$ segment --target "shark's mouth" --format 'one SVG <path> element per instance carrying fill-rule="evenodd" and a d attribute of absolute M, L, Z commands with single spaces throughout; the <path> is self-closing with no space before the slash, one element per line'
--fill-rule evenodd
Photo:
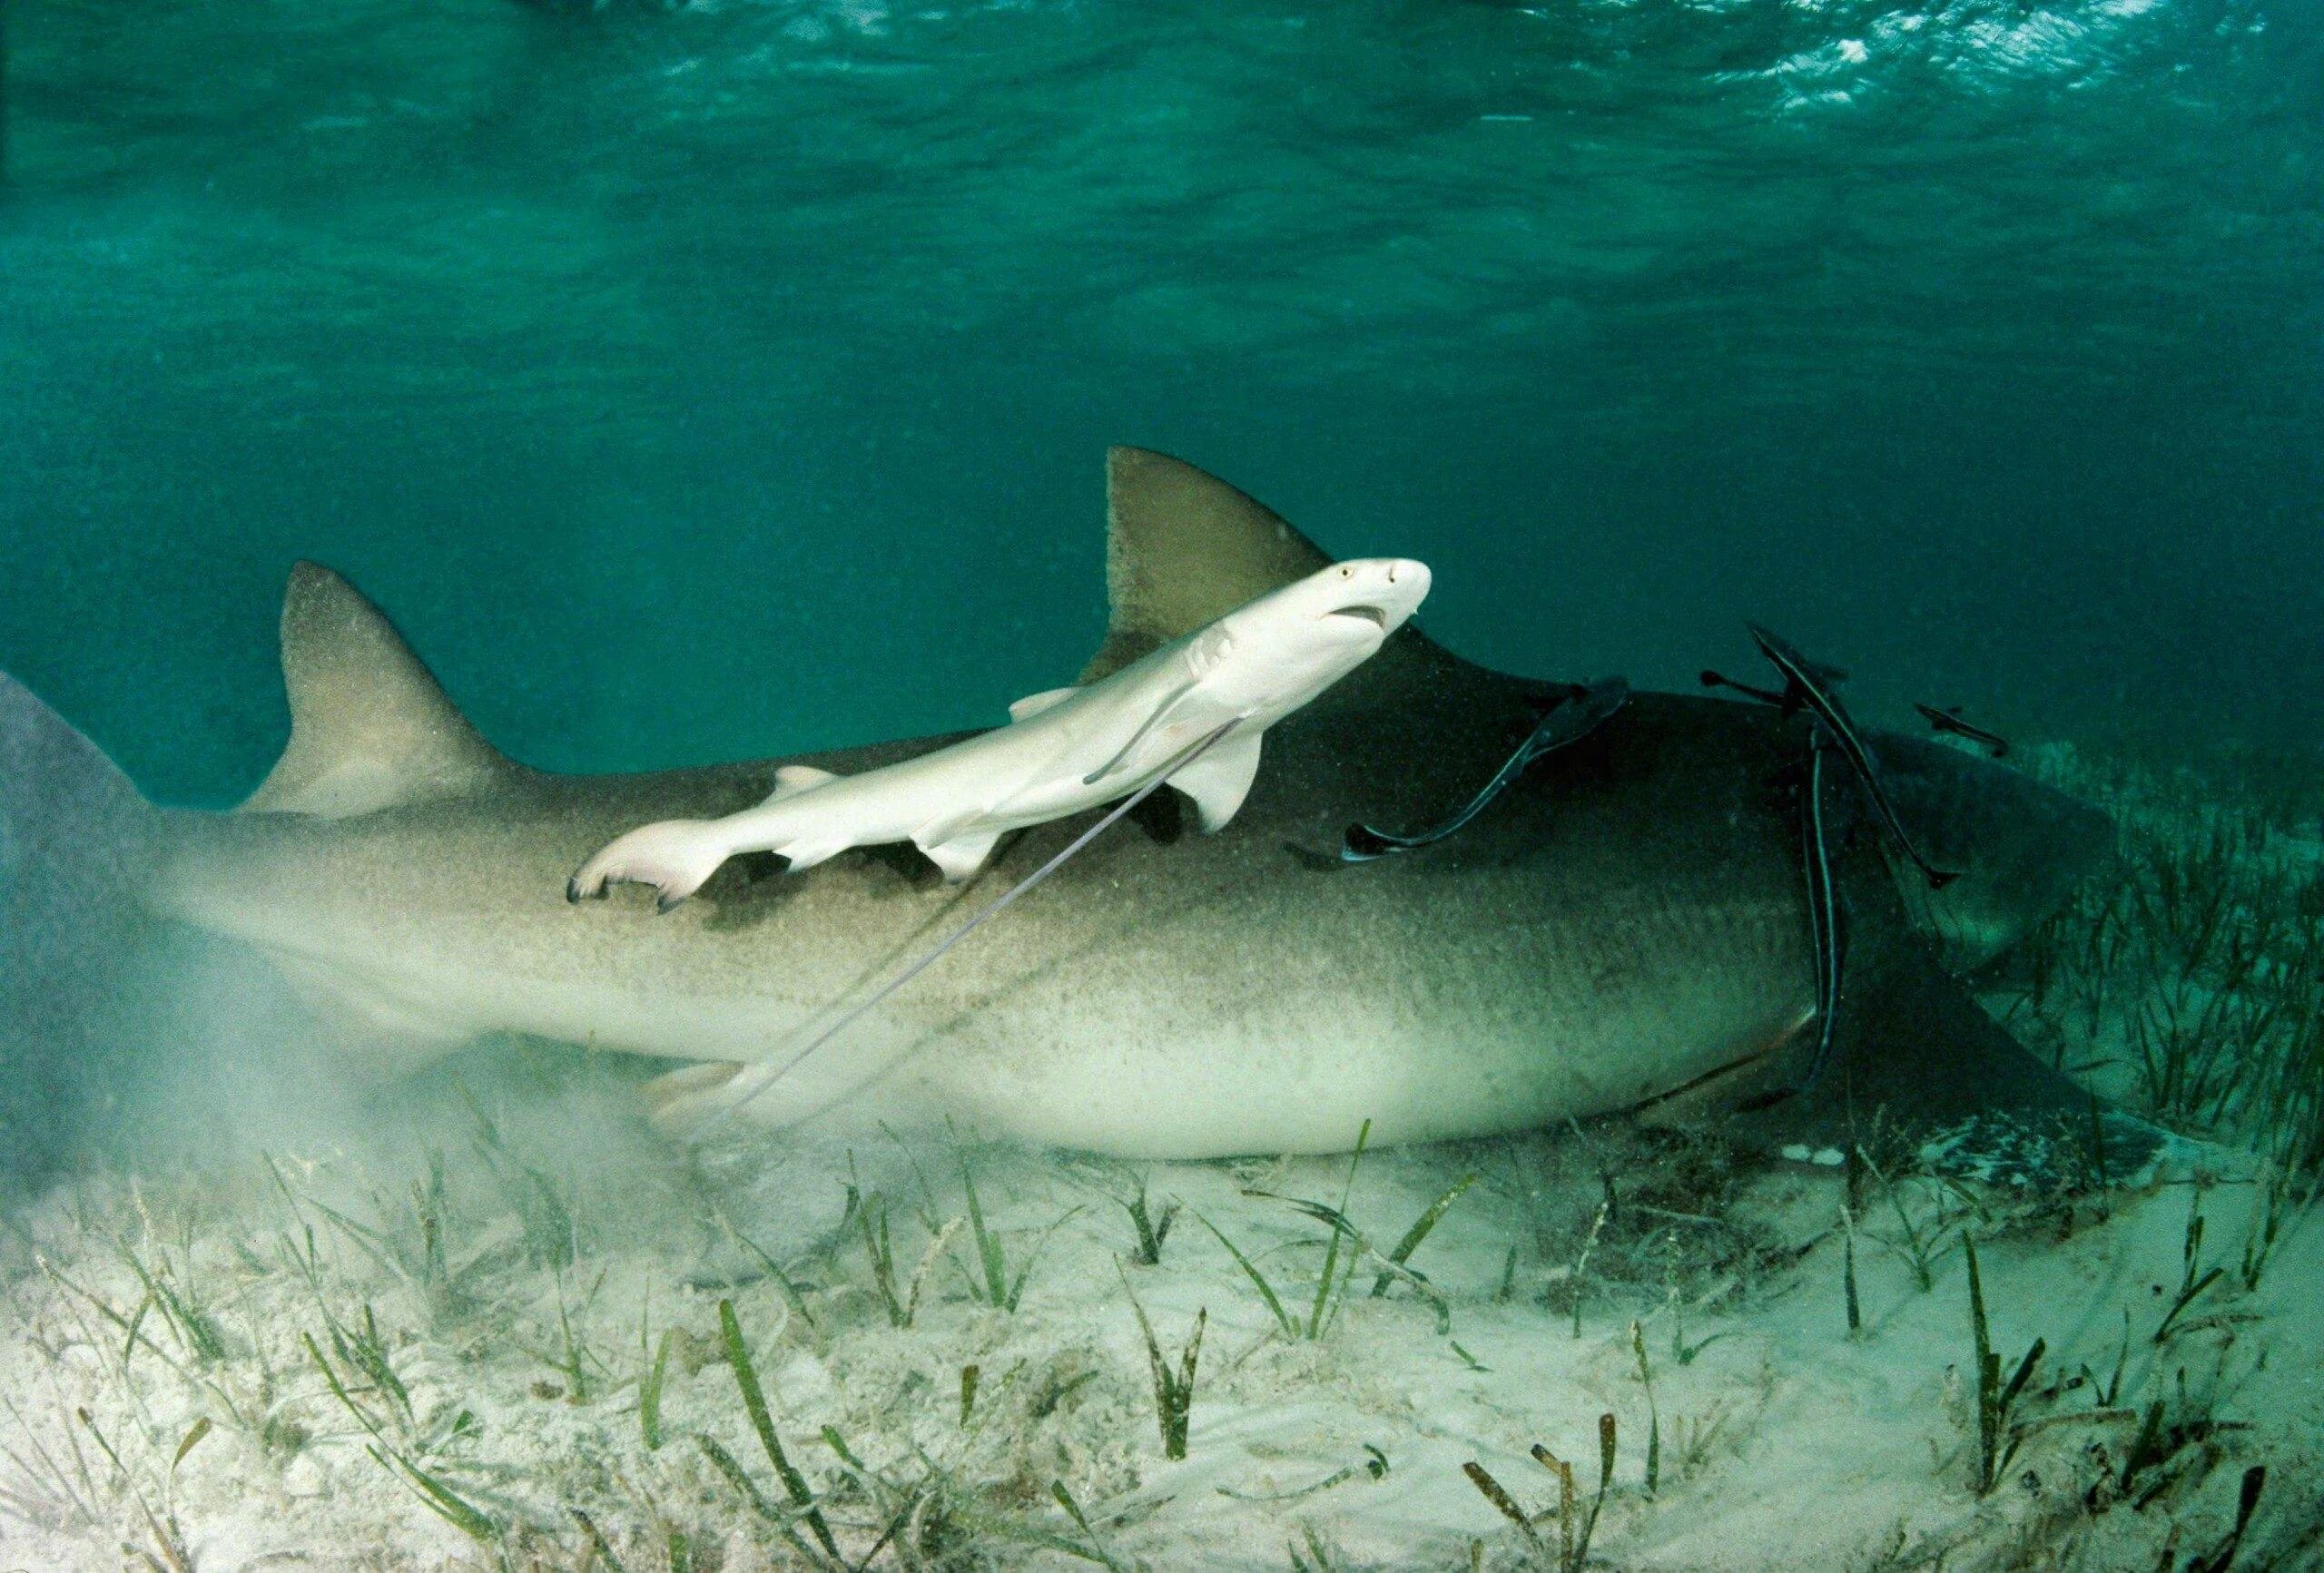
<path fill-rule="evenodd" d="M 1386 613 L 1381 608 L 1368 605 L 1358 605 L 1335 609 L 1327 615 L 1349 617 L 1369 622 L 1384 630 L 1388 620 Z"/>

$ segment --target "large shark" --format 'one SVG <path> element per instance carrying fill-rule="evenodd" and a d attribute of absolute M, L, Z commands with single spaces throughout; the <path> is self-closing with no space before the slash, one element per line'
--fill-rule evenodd
<path fill-rule="evenodd" d="M 1196 836 L 1167 791 L 755 1102 L 751 1119 L 780 1126 L 833 1108 L 900 1123 L 950 1116 L 983 1134 L 1146 1158 L 1344 1150 L 1368 1119 L 1375 1143 L 1484 1136 L 1620 1110 L 1731 1106 L 1783 1086 L 1817 998 L 1795 787 L 1809 718 L 1709 696 L 1640 693 L 1588 737 L 1544 759 L 1458 835 L 1411 855 L 1357 865 L 1336 856 L 1346 825 L 1427 826 L 1470 801 L 1565 686 L 1485 670 L 1404 626 L 1364 666 L 1273 731 L 1269 767 L 1222 834 Z M 1025 831 L 968 887 L 948 885 L 907 849 L 859 849 L 793 878 L 738 859 L 671 916 L 650 918 L 643 891 L 570 906 L 566 873 L 619 831 L 649 820 L 720 817 L 766 799 L 786 765 L 855 773 L 944 745 L 945 737 L 646 775 L 556 776 L 513 763 L 478 736 L 379 612 L 336 574 L 304 565 L 292 576 L 281 628 L 294 734 L 279 765 L 239 811 L 209 815 L 148 809 L 76 733 L 13 683 L 0 696 L 0 742 L 54 782 L 32 859 L 97 860 L 55 876 L 123 882 L 149 909 L 257 948 L 385 1056 L 409 1061 L 485 1033 L 521 1033 L 687 1062 L 649 1086 L 665 1119 L 683 1126 L 741 1066 L 778 1055 L 1088 825 L 1088 814 Z M 2074 1088 L 2021 1053 L 1955 981 L 2054 909 L 2112 842 L 2104 816 L 2009 769 L 1945 744 L 1870 733 L 1883 782 L 1916 842 L 1958 878 L 1937 892 L 1860 832 L 1835 850 L 1852 934 L 1839 1064 L 1817 1095 L 1957 1116 L 1994 1104 L 2034 1114 L 2084 1106 Z M 1189 465 L 1149 451 L 1109 455 L 1108 634 L 1081 680 L 1094 681 L 1330 560 L 1275 513 Z"/>

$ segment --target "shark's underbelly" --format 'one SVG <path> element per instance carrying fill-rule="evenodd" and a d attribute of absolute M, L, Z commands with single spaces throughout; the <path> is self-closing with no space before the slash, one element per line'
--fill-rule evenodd
<path fill-rule="evenodd" d="M 1784 1043 L 1809 1016 L 1808 990 L 1774 977 L 1710 965 L 1654 996 L 1610 998 L 1550 985 L 1492 1000 L 1449 988 L 1421 1010 L 1393 997 L 1319 1001 L 1293 988 L 1224 1017 L 1157 1010 L 1141 1025 L 1114 1014 L 1120 1002 L 1088 997 L 1040 1008 L 998 1011 L 976 1028 L 926 1045 L 859 1093 L 892 1117 L 950 1117 L 986 1134 L 1133 1157 L 1177 1158 L 1347 1150 L 1368 1120 L 1374 1142 L 1395 1143 L 1501 1134 L 1636 1106 Z"/>
<path fill-rule="evenodd" d="M 1358 927 L 1276 914 L 1236 923 L 1204 910 L 1181 924 L 1032 965 L 998 958 L 910 1007 L 864 1018 L 769 1090 L 753 1106 L 756 1118 L 777 1126 L 828 1110 L 897 1122 L 951 1119 L 984 1134 L 1139 1158 L 1346 1150 L 1368 1119 L 1380 1143 L 1490 1135 L 1637 1106 L 1784 1043 L 1810 1015 L 1813 975 L 1797 915 L 1780 900 L 1689 911 L 1613 909 L 1513 928 Z"/>

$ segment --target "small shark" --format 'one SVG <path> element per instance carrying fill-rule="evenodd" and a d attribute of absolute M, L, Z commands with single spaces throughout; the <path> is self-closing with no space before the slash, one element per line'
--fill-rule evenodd
<path fill-rule="evenodd" d="M 1010 724 L 854 776 L 795 764 L 777 768 L 775 791 L 763 804 L 716 821 L 669 820 L 632 830 L 593 855 L 567 883 L 568 900 L 601 897 L 616 882 L 651 885 L 665 913 L 695 892 L 726 860 L 744 851 L 773 851 L 798 873 L 855 846 L 911 841 L 955 884 L 982 870 L 1003 834 L 1105 805 L 1160 778 L 1193 801 L 1202 831 L 1215 834 L 1236 816 L 1256 774 L 1265 730 L 1315 698 L 1374 654 L 1417 610 L 1432 583 L 1425 565 L 1399 558 L 1340 562 L 1262 595 L 1093 683 L 1037 693 L 1010 705 Z M 1223 732 L 1196 760 L 1189 752 L 1213 732 Z"/>
<path fill-rule="evenodd" d="M 752 1120 L 779 1127 L 819 1114 L 908 1123 L 952 1118 L 988 1136 L 1156 1159 L 1346 1150 L 1368 1119 L 1376 1142 L 1521 1131 L 1605 1112 L 1726 1110 L 1793 1078 L 1817 1002 L 1796 785 L 1813 717 L 1709 697 L 1639 692 L 1586 735 L 1536 762 L 1454 836 L 1402 856 L 1349 864 L 1338 856 L 1346 825 L 1437 825 L 1474 800 L 1570 686 L 1498 673 L 1460 659 L 1407 624 L 1343 682 L 1270 731 L 1269 767 L 1221 834 L 1189 837 L 1177 794 L 1164 791 L 751 1107 Z M 950 745 L 950 737 L 644 775 L 556 776 L 510 762 L 477 734 L 379 613 L 336 574 L 308 565 L 293 573 L 281 626 L 294 731 L 281 761 L 241 810 L 204 814 L 153 809 L 79 734 L 17 684 L 0 682 L 0 875 L 14 919 L 0 941 L 11 1000 L 39 1001 L 42 977 L 88 978 L 93 914 L 125 900 L 270 956 L 376 1065 L 406 1066 L 483 1034 L 524 1034 L 684 1062 L 647 1086 L 659 1118 L 682 1126 L 734 1077 L 874 989 L 931 935 L 951 929 L 976 889 L 937 880 L 915 853 L 862 847 L 794 876 L 734 860 L 668 919 L 640 924 L 630 899 L 569 906 L 565 875 L 624 828 L 666 818 L 717 819 L 766 800 L 786 765 L 862 773 Z M 2113 845 L 2105 816 L 2004 766 L 1930 741 L 1866 732 L 1879 779 L 1920 849 L 1960 877 L 1935 890 L 1867 834 L 1838 837 L 1830 861 L 1852 936 L 1848 1008 L 1817 1096 L 1947 1121 L 1996 1109 L 2030 1118 L 2090 1111 L 2082 1090 L 2020 1050 L 1956 980 L 2055 909 Z M 1199 469 L 1157 453 L 1118 448 L 1109 456 L 1108 633 L 1082 679 L 1094 683 L 1266 593 L 1326 570 L 1331 560 L 1275 513 Z M 979 880 L 1016 882 L 1088 828 L 1079 815 L 1023 831 Z"/>

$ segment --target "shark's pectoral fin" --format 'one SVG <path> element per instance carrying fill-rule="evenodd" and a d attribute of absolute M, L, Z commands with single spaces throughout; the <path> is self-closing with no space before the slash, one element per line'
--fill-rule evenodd
<path fill-rule="evenodd" d="M 477 733 L 379 611 L 340 575 L 310 562 L 293 569 L 281 617 L 282 665 L 292 719 L 291 739 L 271 772 L 242 807 L 246 810 L 346 818 L 393 805 L 470 794 L 522 772 Z"/>
<path fill-rule="evenodd" d="M 837 773 L 811 766 L 792 764 L 779 767 L 775 773 L 775 787 L 765 801 L 769 802 L 780 801 L 839 779 Z"/>
<path fill-rule="evenodd" d="M 960 883 L 970 879 L 982 869 L 990 859 L 1002 832 L 990 831 L 956 836 L 935 844 L 920 843 L 921 849 L 940 869 L 948 882 Z"/>
<path fill-rule="evenodd" d="M 1229 822 L 1241 807 L 1253 782 L 1260 760 L 1264 732 L 1230 733 L 1168 778 L 1168 784 L 1194 801 L 1203 833 L 1216 833 Z"/>
<path fill-rule="evenodd" d="M 1829 1065 L 1801 1092 L 1819 1036 L 1812 1021 L 1774 1052 L 1702 1084 L 1702 1090 L 1736 1113 L 1731 1130 L 1748 1140 L 1772 1147 L 1799 1144 L 1844 1151 L 1851 1142 L 1869 1143 L 1877 1129 L 1954 1169 L 2025 1183 L 2055 1184 L 2084 1178 L 2100 1158 L 2111 1179 L 2135 1174 L 2166 1153 L 2174 1139 L 2142 1120 L 2097 1106 L 2083 1086 L 2035 1057 L 1981 1007 L 1964 981 L 1945 970 L 1929 941 L 1910 928 L 1891 882 L 1882 874 L 1852 881 L 1852 926 L 1864 941 L 1851 949 L 1840 984 Z"/>
<path fill-rule="evenodd" d="M 1046 711 L 1079 692 L 1079 685 L 1069 685 L 1028 695 L 1014 702 L 1009 706 L 1011 723 L 1027 720 Z"/>

